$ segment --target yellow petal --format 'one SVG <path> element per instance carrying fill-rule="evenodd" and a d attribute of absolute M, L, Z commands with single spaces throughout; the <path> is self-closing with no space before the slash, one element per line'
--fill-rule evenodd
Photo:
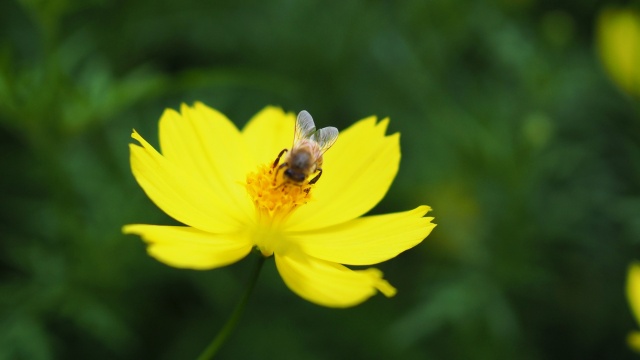
<path fill-rule="evenodd" d="M 627 337 L 627 341 L 630 347 L 635 351 L 640 353 L 640 332 L 636 331 L 633 331 L 629 333 Z"/>
<path fill-rule="evenodd" d="M 254 162 L 254 169 L 259 165 L 273 162 L 281 150 L 291 148 L 293 140 L 295 121 L 295 115 L 292 113 L 285 113 L 281 108 L 270 106 L 263 109 L 250 120 L 243 129 L 242 133 L 248 148 L 253 156 Z"/>
<path fill-rule="evenodd" d="M 245 237 L 228 234 L 212 234 L 188 227 L 170 226 L 162 226 L 136 224 L 124 226 L 123 233 L 139 235 L 149 244 L 148 249 L 149 255 L 166 264 L 174 267 L 201 270 L 216 268 L 233 263 L 243 258 L 250 252 L 252 245 Z"/>
<path fill-rule="evenodd" d="M 633 314 L 639 325 L 640 323 L 640 262 L 633 262 L 629 267 L 628 271 L 627 284 L 627 295 L 630 306 Z"/>
<path fill-rule="evenodd" d="M 372 268 L 364 270 L 351 270 L 339 264 L 325 261 L 306 256 L 298 252 L 290 252 L 285 254 L 275 254 L 277 268 L 287 286 L 298 295 L 309 301 L 323 306 L 341 308 L 357 305 L 374 295 L 378 290 L 388 297 L 394 296 L 396 291 L 386 280 L 382 279 L 382 273 L 377 269 Z"/>
<path fill-rule="evenodd" d="M 630 9 L 618 9 L 610 8 L 601 12 L 598 21 L 597 36 L 599 53 L 603 63 L 612 78 L 623 90 L 635 95 L 640 96 L 640 55 L 640 14 Z"/>
<path fill-rule="evenodd" d="M 288 230 L 301 231 L 322 228 L 341 223 L 355 218 L 367 212 L 383 198 L 390 186 L 398 170 L 400 158 L 399 134 L 385 136 L 388 119 L 377 123 L 375 116 L 358 122 L 349 128 L 341 132 L 335 145 L 324 154 L 323 173 L 313 191 L 313 200 L 293 213 L 288 223 Z"/>
<path fill-rule="evenodd" d="M 219 197 L 198 175 L 194 175 L 185 170 L 177 164 L 170 162 L 160 154 L 134 130 L 132 137 L 140 142 L 141 146 L 130 144 L 131 160 L 131 166 L 134 176 L 149 198 L 161 209 L 170 216 L 183 223 L 201 230 L 216 233 L 232 232 L 241 227 L 246 223 L 242 213 Z"/>
<path fill-rule="evenodd" d="M 190 177 L 196 177 L 210 188 L 212 192 L 218 195 L 220 199 L 248 217 L 253 214 L 253 205 L 247 195 L 243 184 L 246 180 L 247 173 L 254 170 L 255 166 L 247 149 L 244 140 L 235 125 L 219 112 L 200 103 L 196 102 L 193 108 L 183 104 L 181 108 L 181 114 L 171 109 L 166 110 L 160 120 L 160 142 L 163 155 L 168 161 L 178 164 Z"/>
<path fill-rule="evenodd" d="M 342 224 L 323 229 L 300 233 L 289 234 L 290 238 L 301 246 L 303 252 L 320 259 L 350 265 L 366 265 L 378 263 L 394 257 L 400 253 L 419 244 L 432 230 L 436 225 L 431 223 L 432 217 L 422 217 L 431 209 L 427 206 L 421 206 L 413 210 L 397 213 L 359 218 Z"/>

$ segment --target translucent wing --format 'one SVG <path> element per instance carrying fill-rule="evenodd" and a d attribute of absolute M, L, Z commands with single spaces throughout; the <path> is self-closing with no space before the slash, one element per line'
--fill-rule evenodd
<path fill-rule="evenodd" d="M 336 141 L 338 137 L 339 132 L 337 128 L 333 127 L 326 127 L 317 131 L 312 135 L 311 139 L 319 145 L 320 149 L 320 154 L 322 154 L 328 150 Z"/>
<path fill-rule="evenodd" d="M 307 111 L 303 110 L 298 114 L 295 126 L 294 137 L 294 145 L 300 140 L 304 139 L 308 139 L 316 132 L 316 128 L 313 120 L 311 116 Z"/>

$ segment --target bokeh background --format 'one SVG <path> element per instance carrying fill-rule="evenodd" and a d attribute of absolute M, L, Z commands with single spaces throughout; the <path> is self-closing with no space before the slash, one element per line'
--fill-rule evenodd
<path fill-rule="evenodd" d="M 241 294 L 254 262 L 248 259 L 220 270 L 202 272 L 172 269 L 147 256 L 139 237 L 121 235 L 122 224 L 173 222 L 148 200 L 129 172 L 128 147 L 132 127 L 157 145 L 157 122 L 163 110 L 199 100 L 224 112 L 240 127 L 268 103 L 295 112 L 306 108 L 320 125 L 344 128 L 366 115 L 390 116 L 390 132 L 400 132 L 403 157 L 399 173 L 386 198 L 371 213 L 399 211 L 428 203 L 439 225 L 423 244 L 379 266 L 399 291 L 394 299 L 377 296 L 354 309 L 326 309 L 301 300 L 285 286 L 269 260 L 239 327 L 220 353 L 220 358 L 341 359 L 634 359 L 626 343 L 627 333 L 637 328 L 624 293 L 627 265 L 640 254 L 640 21 L 603 1 L 502 0 L 326 1 L 9 0 L 0 2 L 0 359 L 190 359 L 196 357 L 219 330 Z"/>

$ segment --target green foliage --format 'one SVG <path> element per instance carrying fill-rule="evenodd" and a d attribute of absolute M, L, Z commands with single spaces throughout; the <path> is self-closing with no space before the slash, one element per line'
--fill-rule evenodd
<path fill-rule="evenodd" d="M 220 353 L 223 358 L 582 359 L 632 359 L 624 339 L 636 327 L 623 294 L 626 265 L 638 256 L 640 233 L 640 108 L 607 79 L 593 51 L 594 20 L 599 9 L 590 2 L 481 1 L 455 2 L 441 0 L 324 2 L 316 1 L 131 1 L 1 1 L 0 6 L 0 249 L 0 359 L 194 359 L 220 328 L 242 292 L 252 261 L 205 273 L 168 268 L 147 256 L 140 239 L 121 235 L 120 226 L 134 222 L 166 224 L 173 222 L 148 200 L 129 172 L 127 143 L 133 127 L 153 143 L 161 110 L 199 100 L 228 114 L 240 127 L 263 106 L 273 103 L 291 111 L 309 110 L 320 125 L 343 128 L 366 115 L 391 116 L 390 130 L 402 132 L 403 157 L 400 172 L 388 196 L 373 212 L 399 211 L 423 204 L 432 205 L 438 226 L 423 244 L 380 267 L 400 292 L 393 300 L 378 296 L 355 309 L 329 310 L 305 302 L 286 289 L 269 260 L 238 329 Z"/>

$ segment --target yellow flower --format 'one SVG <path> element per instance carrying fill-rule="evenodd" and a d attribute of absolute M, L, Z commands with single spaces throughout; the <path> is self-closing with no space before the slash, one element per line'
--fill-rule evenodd
<path fill-rule="evenodd" d="M 611 8 L 603 11 L 599 16 L 597 33 L 598 35 L 598 45 L 600 56 L 605 67 L 609 74 L 622 90 L 636 97 L 640 97 L 640 52 L 640 14 L 634 11 L 626 9 L 615 9 Z"/>
<path fill-rule="evenodd" d="M 640 263 L 635 262 L 629 265 L 627 283 L 627 296 L 633 314 L 639 325 L 640 323 Z M 628 342 L 631 348 L 640 353 L 640 331 L 632 331 L 628 336 Z"/>
<path fill-rule="evenodd" d="M 139 234 L 148 244 L 148 254 L 169 266 L 202 270 L 224 266 L 242 259 L 255 247 L 265 256 L 274 255 L 277 268 L 287 286 L 301 297 L 317 304 L 332 307 L 346 307 L 359 304 L 379 291 L 390 298 L 396 292 L 377 269 L 352 270 L 343 265 L 371 265 L 387 260 L 420 243 L 435 226 L 425 214 L 431 209 L 426 205 L 404 212 L 358 218 L 383 199 L 397 172 L 400 158 L 399 134 L 385 135 L 388 119 L 378 122 L 374 116 L 358 122 L 341 133 L 335 145 L 324 154 L 323 173 L 317 184 L 300 186 L 284 180 L 282 171 L 274 172 L 273 163 L 280 151 L 292 145 L 295 116 L 274 107 L 267 107 L 252 118 L 241 132 L 222 113 L 196 102 L 193 107 L 182 105 L 180 113 L 168 108 L 161 117 L 159 125 L 161 155 L 134 130 L 132 135 L 141 145 L 130 144 L 132 171 L 139 184 L 154 203 L 170 216 L 187 226 L 128 225 L 123 228 L 124 233 Z"/>

